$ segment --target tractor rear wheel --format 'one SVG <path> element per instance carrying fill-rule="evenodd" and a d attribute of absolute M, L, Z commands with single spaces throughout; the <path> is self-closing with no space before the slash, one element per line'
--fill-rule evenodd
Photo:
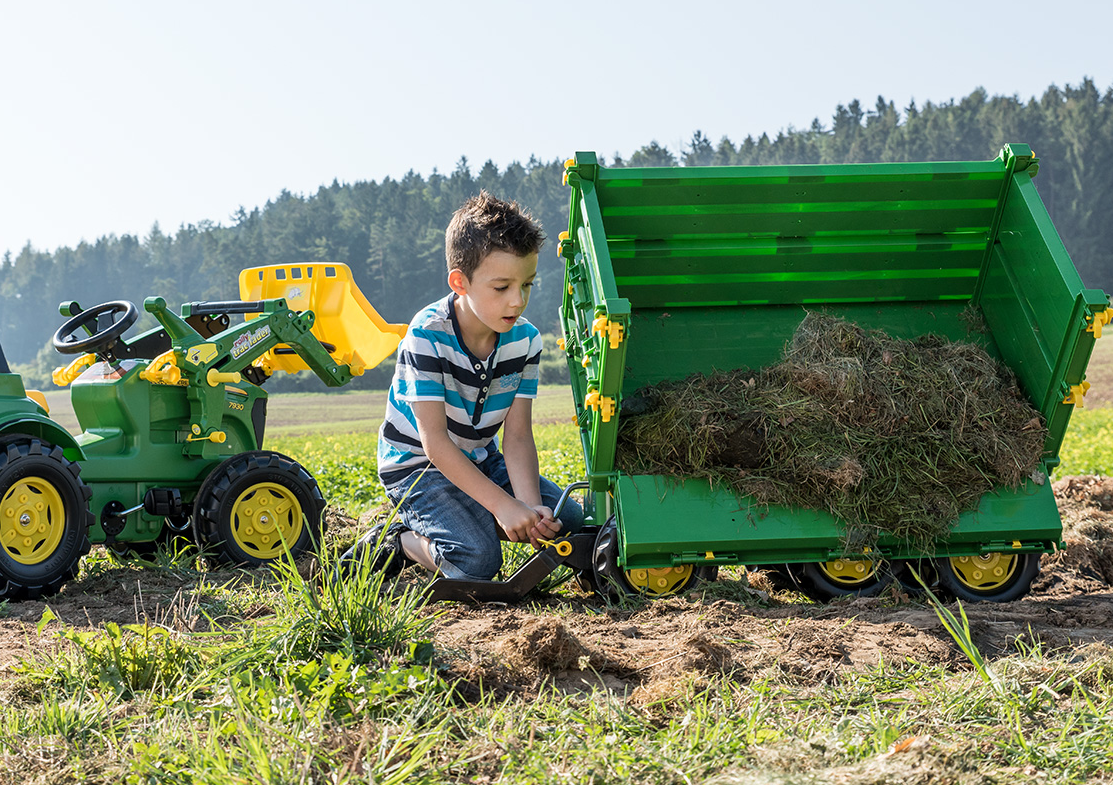
<path fill-rule="evenodd" d="M 873 596 L 881 592 L 888 580 L 888 575 L 881 562 L 867 559 L 849 559 L 841 558 L 829 561 L 806 563 L 799 565 L 800 582 L 805 592 L 814 599 L 824 602 L 838 597 L 851 595 L 864 597 Z"/>
<path fill-rule="evenodd" d="M 7 440 L 0 445 L 0 598 L 11 600 L 35 599 L 57 593 L 66 582 L 77 576 L 80 560 L 90 549 L 88 531 L 94 519 L 88 507 L 91 491 L 80 478 L 78 465 L 65 457 L 62 448 L 35 438 L 27 437 Z"/>
<path fill-rule="evenodd" d="M 1027 593 L 1032 582 L 1039 573 L 1040 553 L 1001 553 L 997 552 L 979 555 L 940 558 L 935 561 L 941 587 L 958 599 L 968 601 L 1006 602 L 1020 598 Z"/>
<path fill-rule="evenodd" d="M 261 566 L 273 563 L 288 553 L 295 559 L 320 541 L 321 517 L 325 503 L 316 481 L 300 464 L 285 455 L 268 451 L 253 451 L 234 456 L 218 466 L 203 483 L 194 502 L 195 527 L 201 544 L 208 547 L 221 561 L 250 566 Z"/>
<path fill-rule="evenodd" d="M 694 588 L 704 581 L 714 581 L 717 576 L 717 567 L 703 567 L 689 564 L 662 568 L 638 568 L 623 571 L 618 565 L 619 541 L 616 519 L 612 518 L 599 530 L 593 553 L 593 578 L 590 582 L 595 592 L 609 601 L 617 602 L 628 596 L 638 596 L 650 599 L 655 599 L 676 594 Z"/>

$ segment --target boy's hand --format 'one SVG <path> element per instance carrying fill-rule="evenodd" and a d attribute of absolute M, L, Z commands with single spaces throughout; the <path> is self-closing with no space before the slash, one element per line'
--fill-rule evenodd
<path fill-rule="evenodd" d="M 510 541 L 517 542 L 528 541 L 536 547 L 540 538 L 550 538 L 560 530 L 560 523 L 552 519 L 552 510 L 544 506 L 531 507 L 511 497 L 496 517 L 498 524 L 502 527 Z"/>

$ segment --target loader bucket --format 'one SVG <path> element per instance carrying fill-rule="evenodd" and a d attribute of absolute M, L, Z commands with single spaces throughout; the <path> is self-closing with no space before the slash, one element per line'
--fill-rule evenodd
<path fill-rule="evenodd" d="M 245 301 L 284 298 L 289 308 L 296 311 L 311 310 L 316 317 L 312 332 L 338 362 L 354 362 L 365 368 L 374 367 L 394 352 L 407 329 L 407 325 L 387 323 L 368 301 L 354 281 L 349 267 L 343 264 L 323 263 L 262 266 L 243 270 L 239 278 L 240 298 Z M 309 369 L 304 360 L 295 353 L 281 352 L 282 347 L 277 347 L 266 356 L 266 363 L 273 369 L 293 373 Z"/>

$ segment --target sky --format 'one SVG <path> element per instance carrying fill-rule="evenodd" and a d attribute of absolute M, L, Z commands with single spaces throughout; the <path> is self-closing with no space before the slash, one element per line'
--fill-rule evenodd
<path fill-rule="evenodd" d="M 112 234 L 145 237 L 157 221 L 164 232 L 205 221 L 226 225 L 239 207 L 260 207 L 284 190 L 310 195 L 321 185 L 452 171 L 464 155 L 475 173 L 487 159 L 497 164 L 565 158 L 582 149 L 626 156 L 654 139 L 679 154 L 697 129 L 715 141 L 809 126 L 815 117 L 829 126 L 837 105 L 857 99 L 870 109 L 880 94 L 898 107 L 959 99 L 981 86 L 992 95 L 1039 96 L 1050 85 L 1076 85 L 1089 76 L 1101 91 L 1113 87 L 1113 58 L 1108 40 L 1113 6 L 1108 0 L 880 2 L 862 0 L 770 2 L 582 1 L 365 2 L 333 0 L 57 1 L 0 0 L 0 254 L 26 246 L 47 251 Z"/>

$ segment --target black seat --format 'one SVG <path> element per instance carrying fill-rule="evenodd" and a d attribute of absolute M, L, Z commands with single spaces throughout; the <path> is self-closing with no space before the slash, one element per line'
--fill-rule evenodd
<path fill-rule="evenodd" d="M 10 367 L 8 365 L 6 360 L 1 345 L 0 347 L 0 373 L 5 374 L 11 373 Z"/>

